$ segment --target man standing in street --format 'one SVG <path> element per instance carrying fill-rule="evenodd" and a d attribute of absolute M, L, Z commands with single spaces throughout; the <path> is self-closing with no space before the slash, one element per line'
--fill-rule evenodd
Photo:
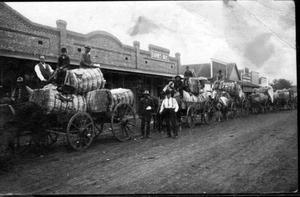
<path fill-rule="evenodd" d="M 141 129 L 142 139 L 146 138 L 150 138 L 150 123 L 154 107 L 154 103 L 150 96 L 150 95 L 148 90 L 145 90 L 143 94 L 143 96 L 140 103 L 141 104 L 140 108 L 141 124 Z M 146 133 L 145 131 L 146 128 Z"/>
<path fill-rule="evenodd" d="M 50 65 L 45 63 L 45 56 L 41 55 L 43 56 L 40 56 L 40 63 L 37 64 L 34 69 L 37 76 L 40 82 L 39 85 L 40 87 L 48 81 L 52 75 L 54 71 L 53 70 Z"/>
<path fill-rule="evenodd" d="M 160 110 L 160 114 L 165 113 L 165 118 L 167 129 L 167 131 L 168 137 L 172 137 L 171 132 L 171 128 L 172 130 L 174 135 L 174 139 L 178 137 L 178 132 L 176 126 L 176 114 L 178 111 L 179 107 L 177 102 L 175 98 L 171 97 L 171 92 L 167 90 L 166 93 L 167 97 L 163 100 Z"/>

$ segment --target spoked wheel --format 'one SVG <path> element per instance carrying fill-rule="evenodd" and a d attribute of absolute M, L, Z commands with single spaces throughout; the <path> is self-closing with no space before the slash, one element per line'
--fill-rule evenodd
<path fill-rule="evenodd" d="M 67 140 L 70 146 L 74 149 L 78 151 L 84 150 L 85 149 L 89 147 L 92 142 L 95 135 L 94 121 L 93 120 L 89 114 L 85 112 L 79 112 L 74 115 L 71 118 L 68 124 L 67 129 Z"/>
<path fill-rule="evenodd" d="M 136 126 L 136 115 L 134 110 L 129 104 L 125 103 L 119 103 L 115 108 L 112 115 L 111 120 L 111 127 L 113 134 L 116 138 L 118 140 L 122 142 L 125 141 L 129 140 L 134 134 L 134 133 Z"/>
<path fill-rule="evenodd" d="M 194 128 L 195 126 L 195 109 L 192 105 L 188 107 L 187 114 L 187 122 L 186 120 L 188 128 Z"/>

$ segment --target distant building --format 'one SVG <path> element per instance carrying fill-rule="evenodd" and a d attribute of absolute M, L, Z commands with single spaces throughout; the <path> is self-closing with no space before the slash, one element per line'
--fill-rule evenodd
<path fill-rule="evenodd" d="M 239 70 L 240 76 L 241 76 L 241 80 L 247 82 L 251 82 L 251 78 L 249 70 L 250 69 L 246 67 L 243 69 Z"/>
<path fill-rule="evenodd" d="M 180 66 L 180 70 L 179 71 L 180 73 L 184 73 L 186 69 L 187 66 L 189 66 L 190 70 L 195 73 L 196 78 L 197 77 L 205 77 L 209 79 L 210 80 L 214 80 L 214 79 L 217 74 L 219 70 L 221 70 L 225 79 L 227 80 L 240 81 L 241 79 L 237 66 L 235 63 L 227 63 L 223 61 L 215 59 L 211 59 L 211 63 L 194 64 L 184 65 Z"/>
<path fill-rule="evenodd" d="M 259 73 L 255 71 L 251 71 L 250 73 L 251 79 L 251 83 L 258 85 L 259 85 Z"/>
<path fill-rule="evenodd" d="M 260 77 L 259 80 L 259 85 L 262 86 L 267 86 L 268 85 L 268 81 L 267 77 Z"/>

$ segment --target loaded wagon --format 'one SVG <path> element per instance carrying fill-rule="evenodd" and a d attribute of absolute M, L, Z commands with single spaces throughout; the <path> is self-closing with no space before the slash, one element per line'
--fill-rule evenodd
<path fill-rule="evenodd" d="M 207 78 L 203 77 L 190 77 L 189 80 L 189 87 L 190 91 L 183 91 L 183 95 L 184 96 L 180 97 L 179 93 L 175 94 L 174 96 L 178 102 L 179 106 L 179 111 L 178 113 L 182 122 L 186 124 L 189 128 L 193 128 L 197 122 L 208 124 L 211 122 L 214 114 L 214 110 L 213 103 L 211 99 L 211 85 Z"/>
<path fill-rule="evenodd" d="M 40 89 L 33 90 L 30 94 L 30 102 L 39 106 L 43 112 L 41 118 L 43 120 L 40 125 L 35 125 L 36 128 L 42 127 L 45 128 L 43 133 L 38 135 L 31 131 L 25 132 L 30 139 L 30 142 L 34 141 L 37 144 L 50 145 L 56 142 L 59 136 L 64 136 L 70 147 L 78 151 L 83 150 L 89 147 L 94 139 L 101 133 L 107 131 L 112 132 L 118 141 L 125 141 L 131 138 L 136 126 L 136 114 L 134 108 L 134 96 L 132 90 L 119 88 L 110 90 L 104 88 L 105 82 L 100 68 L 90 68 L 88 69 L 75 69 L 67 71 L 65 85 L 72 87 L 76 90 L 73 94 L 67 94 L 60 92 L 55 84 L 49 84 Z M 104 124 L 109 125 L 108 129 L 104 129 Z M 13 108 L 9 105 L 12 113 L 15 113 Z"/>

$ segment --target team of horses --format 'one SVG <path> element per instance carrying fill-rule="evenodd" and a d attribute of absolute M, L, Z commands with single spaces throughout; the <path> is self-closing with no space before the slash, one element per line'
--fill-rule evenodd
<path fill-rule="evenodd" d="M 297 109 L 297 97 L 293 91 L 288 89 L 278 90 L 274 91 L 271 86 L 260 88 L 253 89 L 253 92 L 249 93 L 244 92 L 241 85 L 235 83 L 234 87 L 234 91 L 229 92 L 221 90 L 219 90 L 212 85 L 212 91 L 205 92 L 200 94 L 204 94 L 209 95 L 209 102 L 204 103 L 201 109 L 203 110 L 210 107 L 213 114 L 213 118 L 215 118 L 215 121 L 221 121 L 228 120 L 229 117 L 234 118 L 239 116 L 243 116 L 251 114 L 264 113 L 273 111 Z M 158 103 L 156 111 L 154 115 L 154 125 L 155 128 L 160 131 L 162 127 L 164 115 L 158 113 L 165 92 L 162 92 L 159 98 L 152 96 L 153 99 Z M 184 105 L 184 100 L 179 96 L 179 91 L 174 90 L 174 97 L 177 101 L 179 105 L 179 110 L 177 114 L 178 120 L 177 118 L 178 125 L 182 126 L 181 125 L 181 118 L 186 112 Z"/>

